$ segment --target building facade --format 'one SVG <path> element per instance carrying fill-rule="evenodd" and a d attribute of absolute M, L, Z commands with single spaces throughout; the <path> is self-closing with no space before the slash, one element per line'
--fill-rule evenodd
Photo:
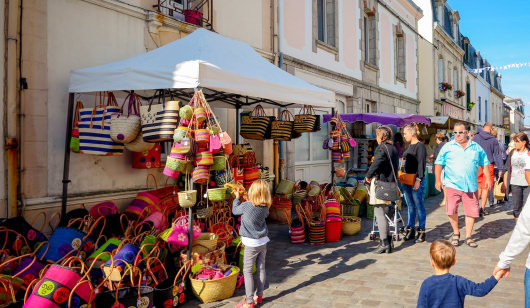
<path fill-rule="evenodd" d="M 279 1 L 279 52 L 282 58 L 282 67 L 292 74 L 318 86 L 335 92 L 338 112 L 361 112 L 418 113 L 418 51 L 417 24 L 423 13 L 412 1 L 404 0 L 395 1 L 355 0 L 318 0 L 313 1 L 295 0 Z M 326 182 L 330 180 L 330 156 L 328 151 L 322 151 L 322 142 L 327 136 L 327 128 L 323 127 L 322 133 L 306 135 L 286 146 L 287 177 L 291 179 L 312 179 Z M 365 132 L 367 135 L 372 133 L 370 124 Z M 328 113 L 332 110 L 318 110 L 322 113 Z"/>
<path fill-rule="evenodd" d="M 524 110 L 524 101 L 520 98 L 513 98 L 506 96 L 504 99 L 504 106 L 506 111 L 503 117 L 503 124 L 505 129 L 506 135 L 507 139 L 511 133 L 516 133 L 524 131 L 524 121 L 525 117 Z"/>

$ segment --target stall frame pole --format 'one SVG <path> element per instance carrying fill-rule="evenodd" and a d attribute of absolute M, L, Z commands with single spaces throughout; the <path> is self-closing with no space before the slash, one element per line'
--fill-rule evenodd
<path fill-rule="evenodd" d="M 70 141 L 72 136 L 73 114 L 74 105 L 75 93 L 69 93 L 68 110 L 67 114 L 66 135 L 64 152 L 63 169 L 63 176 L 62 183 L 63 187 L 62 192 L 61 217 L 65 217 L 66 213 L 67 206 L 68 192 L 68 185 L 71 181 L 69 178 L 70 156 Z"/>

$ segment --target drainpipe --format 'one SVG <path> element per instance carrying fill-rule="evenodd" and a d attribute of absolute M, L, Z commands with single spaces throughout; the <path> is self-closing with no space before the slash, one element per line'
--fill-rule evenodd
<path fill-rule="evenodd" d="M 5 76 L 4 83 L 4 111 L 3 120 L 5 152 L 4 153 L 4 159 L 6 171 L 5 182 L 5 189 L 7 201 L 7 207 L 4 212 L 6 217 L 12 217 L 17 216 L 17 204 L 19 176 L 18 163 L 18 130 L 19 98 L 17 94 L 18 89 L 17 82 L 19 79 L 17 72 L 17 46 L 19 43 L 19 28 L 18 17 L 21 16 L 21 2 L 14 0 L 6 0 L 4 14 L 4 32 L 5 38 L 4 72 Z"/>
<path fill-rule="evenodd" d="M 285 169 L 283 167 L 285 162 L 285 158 L 284 151 L 285 145 L 283 141 L 274 141 L 274 162 L 275 180 L 275 184 L 278 185 L 281 178 L 283 178 L 283 174 L 279 174 Z M 277 5 L 278 5 L 277 10 L 278 10 L 277 14 L 278 22 L 278 52 L 279 56 L 278 67 L 283 70 L 283 56 L 281 46 L 282 46 L 281 41 L 281 34 L 283 26 L 282 17 L 283 19 L 282 10 L 283 0 L 278 0 Z M 280 113 L 283 109 L 285 108 L 280 108 Z M 281 164 L 282 168 L 279 168 Z"/>

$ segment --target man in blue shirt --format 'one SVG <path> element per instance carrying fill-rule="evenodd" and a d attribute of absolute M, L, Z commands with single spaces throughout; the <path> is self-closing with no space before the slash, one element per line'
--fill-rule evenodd
<path fill-rule="evenodd" d="M 452 245 L 459 246 L 460 234 L 458 224 L 458 204 L 462 202 L 465 214 L 466 232 L 465 243 L 469 246 L 474 248 L 478 246 L 471 237 L 475 220 L 479 215 L 478 192 L 478 185 L 477 178 L 479 166 L 488 166 L 490 163 L 482 147 L 476 143 L 468 139 L 468 132 L 464 124 L 460 123 L 455 123 L 453 132 L 455 139 L 445 144 L 440 151 L 435 162 L 436 189 L 442 192 L 442 187 L 441 176 L 442 166 L 445 166 L 444 181 L 443 186 L 446 186 L 446 212 L 453 229 L 452 240 Z M 489 173 L 485 173 L 485 189 L 491 189 L 492 183 L 491 177 Z"/>

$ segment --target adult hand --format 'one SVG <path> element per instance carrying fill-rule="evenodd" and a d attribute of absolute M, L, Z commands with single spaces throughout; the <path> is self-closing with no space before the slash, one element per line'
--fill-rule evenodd
<path fill-rule="evenodd" d="M 369 178 L 365 178 L 365 182 L 367 183 L 371 183 L 371 180 L 373 179 Z"/>
<path fill-rule="evenodd" d="M 443 186 L 441 181 L 437 179 L 435 184 L 435 188 L 439 191 L 442 192 L 443 190 Z"/>
<path fill-rule="evenodd" d="M 494 269 L 493 274 L 498 281 L 501 278 L 506 278 L 509 276 L 510 272 L 510 268 L 503 269 L 499 267 L 496 265 Z M 501 276 L 498 278 L 496 277 Z"/>
<path fill-rule="evenodd" d="M 421 180 L 417 179 L 416 178 L 415 183 L 413 187 L 413 190 L 416 191 L 418 190 L 420 186 Z"/>
<path fill-rule="evenodd" d="M 234 188 L 233 192 L 237 200 L 238 198 L 239 200 L 240 196 L 239 190 L 235 189 Z"/>

